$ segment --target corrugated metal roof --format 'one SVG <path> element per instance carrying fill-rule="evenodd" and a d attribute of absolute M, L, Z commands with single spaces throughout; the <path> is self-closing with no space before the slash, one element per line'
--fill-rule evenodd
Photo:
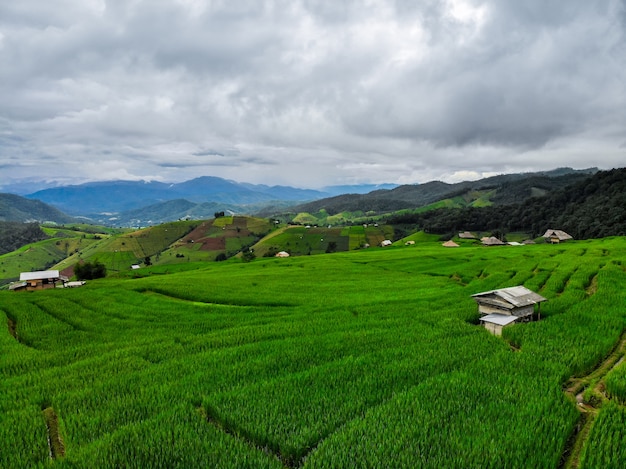
<path fill-rule="evenodd" d="M 542 302 L 543 301 L 547 301 L 547 299 L 523 286 L 516 286 L 479 293 L 472 295 L 477 301 L 490 298 L 503 300 L 514 307 L 519 307 L 526 306 Z"/>
<path fill-rule="evenodd" d="M 59 270 L 50 270 L 48 271 L 24 272 L 20 274 L 20 281 L 38 280 L 41 279 L 59 278 Z"/>
<path fill-rule="evenodd" d="M 499 325 L 504 326 L 508 325 L 514 322 L 518 319 L 516 316 L 496 314 L 490 314 L 480 318 L 480 321 L 491 323 Z"/>

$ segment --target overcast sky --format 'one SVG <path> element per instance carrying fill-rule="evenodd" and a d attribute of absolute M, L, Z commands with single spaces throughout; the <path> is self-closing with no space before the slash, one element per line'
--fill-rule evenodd
<path fill-rule="evenodd" d="M 247 182 L 315 188 L 333 184 L 426 182 L 435 179 L 453 182 L 495 174 L 553 169 L 560 166 L 613 168 L 626 166 L 626 13 L 624 0 L 360 0 L 22 0 L 0 2 L 0 188 L 15 179 L 33 178 L 78 183 L 90 180 L 139 179 L 178 182 L 207 174 Z"/>

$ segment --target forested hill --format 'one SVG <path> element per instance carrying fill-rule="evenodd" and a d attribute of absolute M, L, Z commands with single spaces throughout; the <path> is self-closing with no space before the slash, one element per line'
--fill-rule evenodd
<path fill-rule="evenodd" d="M 42 240 L 48 238 L 37 223 L 32 223 L 10 222 L 0 221 L 0 255 L 11 252 L 27 244 Z"/>
<path fill-rule="evenodd" d="M 527 198 L 518 203 L 477 208 L 469 207 L 454 209 L 439 209 L 421 213 L 389 217 L 388 222 L 392 224 L 412 225 L 414 228 L 436 233 L 454 233 L 461 230 L 510 232 L 515 231 L 525 231 L 537 236 L 542 234 L 549 228 L 564 230 L 577 239 L 584 239 L 611 236 L 626 236 L 626 167 L 607 171 L 601 171 L 590 177 L 544 196 Z"/>
<path fill-rule="evenodd" d="M 5 193 L 0 193 L 0 221 L 33 222 L 44 222 L 49 221 L 62 224 L 76 221 L 74 218 L 67 215 L 56 208 L 38 200 L 32 200 L 17 195 Z"/>
<path fill-rule="evenodd" d="M 421 207 L 446 199 L 464 197 L 469 200 L 478 192 L 489 193 L 489 201 L 495 205 L 515 202 L 532 196 L 543 195 L 588 178 L 597 172 L 597 167 L 584 170 L 574 170 L 570 168 L 562 168 L 553 171 L 534 173 L 523 173 L 500 175 L 473 181 L 468 181 L 452 184 L 439 181 L 433 181 L 417 185 L 403 185 L 391 190 L 379 190 L 364 194 L 347 194 L 319 200 L 293 207 L 291 211 L 313 213 L 323 209 L 330 214 L 355 211 L 382 213 Z"/>

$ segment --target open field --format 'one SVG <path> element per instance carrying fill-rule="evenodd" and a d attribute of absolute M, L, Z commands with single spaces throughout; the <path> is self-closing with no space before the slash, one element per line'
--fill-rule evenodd
<path fill-rule="evenodd" d="M 414 245 L 283 259 L 194 263 L 195 269 L 134 279 L 94 280 L 82 288 L 0 294 L 0 379 L 0 467 L 105 467 L 336 468 L 347 467 L 440 468 L 554 468 L 561 467 L 626 467 L 622 363 L 607 371 L 607 388 L 611 390 L 583 444 L 580 459 L 568 460 L 583 413 L 565 387 L 572 377 L 585 376 L 611 355 L 626 329 L 626 237 L 548 245 L 444 248 L 421 234 Z M 473 293 L 522 284 L 549 299 L 541 307 L 542 321 L 508 327 L 500 339 L 476 324 L 478 315 Z"/>

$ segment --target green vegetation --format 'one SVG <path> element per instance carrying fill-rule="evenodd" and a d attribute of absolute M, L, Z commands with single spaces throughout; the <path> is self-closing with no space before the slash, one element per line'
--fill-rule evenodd
<path fill-rule="evenodd" d="M 413 237 L 417 244 L 403 249 L 373 249 L 287 259 L 257 258 L 248 263 L 232 261 L 155 265 L 140 271 L 165 274 L 133 279 L 112 278 L 92 281 L 82 288 L 32 292 L 0 292 L 0 352 L 1 467 L 283 467 L 322 468 L 354 467 L 555 468 L 561 465 L 581 415 L 564 389 L 570 377 L 587 374 L 611 354 L 625 328 L 626 238 L 510 248 L 489 248 L 467 245 L 453 250 L 442 248 L 439 240 L 423 233 Z M 522 283 L 546 297 L 541 321 L 510 326 L 499 339 L 477 325 L 477 307 L 470 295 L 478 292 Z M 580 468 L 625 466 L 624 406 L 616 398 L 603 405 L 583 447 Z M 368 231 L 361 225 L 336 236 L 347 239 Z M 221 229 L 236 226 L 234 218 L 220 217 Z M 609 373 L 619 380 L 620 364 Z"/>
<path fill-rule="evenodd" d="M 0 255 L 14 251 L 24 245 L 46 239 L 49 236 L 41 229 L 37 223 L 27 223 L 0 221 Z"/>

